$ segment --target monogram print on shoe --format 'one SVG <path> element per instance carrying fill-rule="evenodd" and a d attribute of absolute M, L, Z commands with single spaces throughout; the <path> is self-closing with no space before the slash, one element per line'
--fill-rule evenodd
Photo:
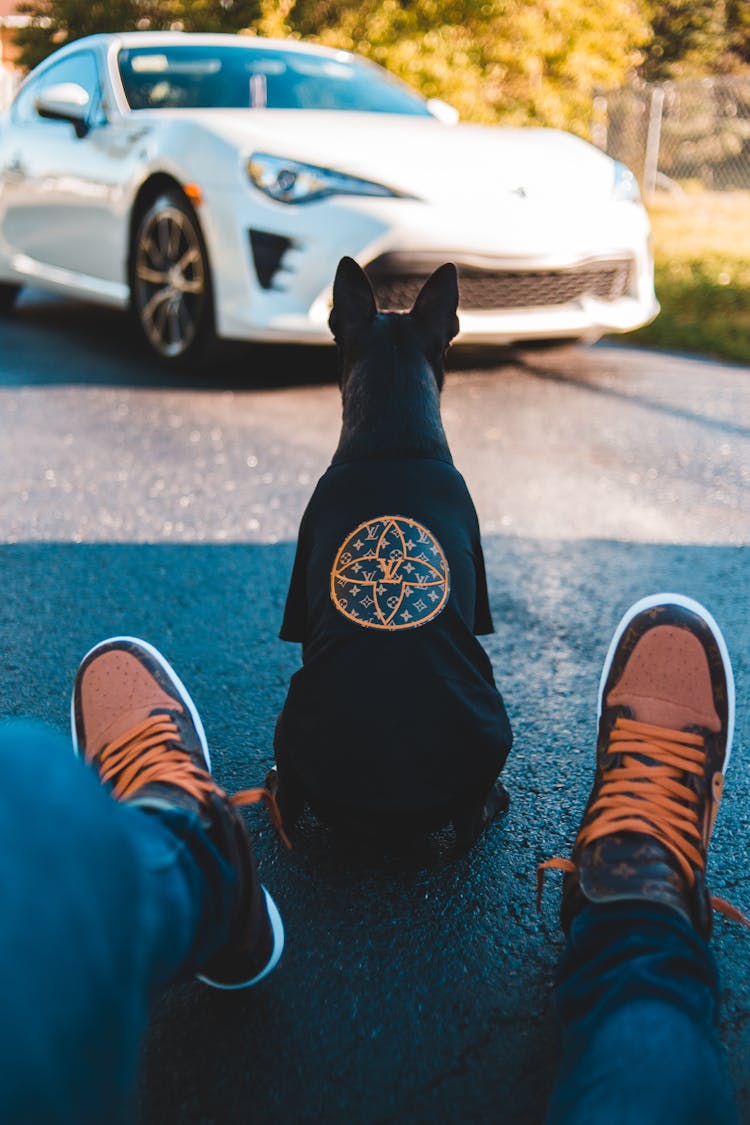
<path fill-rule="evenodd" d="M 347 536 L 337 552 L 331 572 L 330 589 L 332 601 L 340 613 L 363 627 L 390 630 L 413 628 L 423 625 L 438 615 L 446 603 L 450 590 L 449 567 L 443 550 L 435 537 L 426 527 L 409 517 L 385 515 L 364 522 Z"/>

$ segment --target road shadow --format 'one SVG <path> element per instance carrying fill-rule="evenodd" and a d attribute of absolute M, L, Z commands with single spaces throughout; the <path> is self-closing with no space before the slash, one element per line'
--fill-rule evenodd
<path fill-rule="evenodd" d="M 330 346 L 303 346 L 222 341 L 191 372 L 169 370 L 152 357 L 142 343 L 130 314 L 90 302 L 78 301 L 34 291 L 24 291 L 14 309 L 0 317 L 0 386 L 79 385 L 234 390 L 331 384 L 337 380 L 337 360 L 332 340 Z M 491 369 L 511 363 L 514 355 L 508 348 L 456 347 L 449 353 L 448 369 L 457 371 Z"/>
<path fill-rule="evenodd" d="M 591 782 L 597 679 L 612 629 L 629 603 L 647 592 L 672 588 L 704 601 L 723 625 L 738 681 L 738 723 L 735 756 L 712 847 L 709 876 L 713 890 L 750 909 L 750 879 L 746 859 L 750 814 L 750 774 L 743 767 L 750 706 L 750 570 L 746 548 L 666 546 L 605 541 L 543 541 L 487 536 L 485 550 L 496 633 L 485 640 L 516 734 L 505 776 L 512 800 L 509 814 L 464 858 L 450 857 L 445 837 L 405 856 L 378 848 L 355 849 L 308 818 L 287 853 L 260 808 L 248 811 L 261 873 L 284 915 L 288 945 L 280 968 L 266 983 L 249 993 L 219 994 L 193 981 L 171 988 L 155 1012 L 142 1057 L 140 1125 L 187 1125 L 297 1122 L 368 1125 L 385 1122 L 541 1122 L 559 1054 L 551 990 L 563 939 L 556 920 L 560 884 L 549 878 L 541 915 L 534 913 L 534 870 L 540 859 L 568 852 Z M 144 636 L 162 650 L 191 690 L 208 730 L 218 780 L 231 791 L 260 782 L 271 759 L 273 726 L 300 651 L 276 639 L 295 547 L 293 543 L 220 546 L 30 543 L 0 547 L 0 714 L 31 714 L 65 731 L 70 687 L 78 660 L 102 636 L 125 632 Z M 722 1025 L 744 1121 L 749 1119 L 750 990 L 746 936 L 717 917 L 714 940 L 722 981 Z"/>
<path fill-rule="evenodd" d="M 222 342 L 213 347 L 205 360 L 189 371 L 170 370 L 153 358 L 140 340 L 135 324 L 127 312 L 32 291 L 23 293 L 14 309 L 0 320 L 2 351 L 0 358 L 0 383 L 5 386 L 78 385 L 229 390 L 328 384 L 336 379 L 335 347 L 320 347 Z"/>
<path fill-rule="evenodd" d="M 719 417 L 712 417 L 705 412 L 697 412 L 672 401 L 663 401 L 635 392 L 626 380 L 620 385 L 613 385 L 611 381 L 598 381 L 602 374 L 595 367 L 576 371 L 575 366 L 571 367 L 571 351 L 542 353 L 531 349 L 527 351 L 519 350 L 514 354 L 520 371 L 536 380 L 553 383 L 631 405 L 636 404 L 654 413 L 682 421 L 699 424 L 703 427 L 744 438 L 750 436 L 750 424 Z M 680 356 L 683 362 L 705 364 L 706 360 L 701 357 Z M 736 366 L 738 378 L 747 374 L 747 369 Z M 603 347 L 599 352 L 603 357 L 606 353 Z M 566 365 L 563 370 L 560 366 L 561 360 Z"/>

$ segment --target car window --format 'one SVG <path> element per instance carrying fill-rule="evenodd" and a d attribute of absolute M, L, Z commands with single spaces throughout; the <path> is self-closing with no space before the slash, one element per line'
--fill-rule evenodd
<path fill-rule="evenodd" d="M 18 123 L 33 123 L 60 127 L 63 123 L 42 119 L 36 111 L 35 102 L 43 90 L 62 83 L 75 83 L 80 86 L 88 93 L 90 101 L 88 118 L 92 120 L 98 112 L 101 98 L 97 66 L 94 54 L 89 51 L 82 51 L 71 55 L 45 69 L 43 73 L 30 79 L 21 89 L 14 102 L 12 112 L 14 120 Z"/>
<path fill-rule="evenodd" d="M 209 108 L 244 108 L 349 110 L 430 116 L 422 98 L 381 68 L 342 53 L 341 57 L 269 50 L 257 48 L 167 45 L 163 47 L 126 48 L 119 51 L 118 64 L 126 98 L 131 109 L 168 108 L 186 109 Z"/>

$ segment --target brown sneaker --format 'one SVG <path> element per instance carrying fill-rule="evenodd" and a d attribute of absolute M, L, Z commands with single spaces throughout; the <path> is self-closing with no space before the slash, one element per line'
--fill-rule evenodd
<path fill-rule="evenodd" d="M 566 933 L 575 914 L 586 904 L 645 899 L 663 904 L 685 915 L 705 937 L 712 925 L 712 905 L 737 920 L 746 920 L 730 905 L 709 895 L 705 879 L 706 854 L 722 794 L 725 773 L 730 757 L 734 723 L 734 684 L 730 661 L 722 634 L 710 614 L 694 600 L 667 593 L 640 600 L 623 616 L 610 645 L 600 682 L 596 777 L 570 859 L 555 858 L 542 863 L 537 870 L 539 904 L 544 872 L 552 867 L 566 871 L 560 920 Z"/>
<path fill-rule="evenodd" d="M 263 790 L 251 790 L 229 798 L 211 777 L 209 751 L 201 719 L 190 696 L 169 664 L 156 649 L 138 639 L 118 636 L 101 643 L 89 652 L 79 667 L 72 696 L 71 719 L 74 748 L 93 767 L 115 800 L 153 810 L 182 808 L 196 813 L 215 846 L 237 873 L 239 890 L 229 943 L 211 961 L 199 978 L 220 989 L 246 988 L 268 975 L 280 960 L 285 936 L 278 908 L 258 880 L 249 836 L 236 806 L 264 798 Z"/>

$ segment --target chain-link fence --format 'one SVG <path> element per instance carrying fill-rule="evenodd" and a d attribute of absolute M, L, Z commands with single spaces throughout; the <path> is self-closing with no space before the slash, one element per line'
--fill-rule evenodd
<path fill-rule="evenodd" d="M 658 85 L 643 84 L 599 95 L 594 102 L 594 141 L 611 155 L 627 164 L 637 176 L 647 199 L 659 188 L 678 190 L 684 186 L 697 186 L 714 191 L 750 189 L 750 75 L 669 82 Z"/>

